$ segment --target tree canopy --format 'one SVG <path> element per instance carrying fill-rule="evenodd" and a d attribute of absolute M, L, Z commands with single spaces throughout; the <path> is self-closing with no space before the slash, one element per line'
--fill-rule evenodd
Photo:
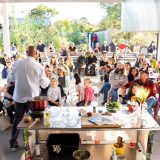
<path fill-rule="evenodd" d="M 51 8 L 48 7 L 44 5 L 39 5 L 41 6 L 38 6 L 30 11 L 29 16 L 32 18 L 36 18 L 43 19 L 50 18 L 58 14 L 58 13 L 55 9 Z"/>
<path fill-rule="evenodd" d="M 13 14 L 10 18 L 10 31 L 11 43 L 16 43 L 20 51 L 24 51 L 29 44 L 36 45 L 39 40 L 43 40 L 46 45 L 53 41 L 54 47 L 58 50 L 63 42 L 69 43 L 74 42 L 78 47 L 82 49 L 83 47 L 87 48 L 88 42 L 87 38 L 87 34 L 91 32 L 110 30 L 111 38 L 115 38 L 117 44 L 120 43 L 124 38 L 130 45 L 134 45 L 136 42 L 140 42 L 141 45 L 146 45 L 152 40 L 156 40 L 156 33 L 127 33 L 121 31 L 121 4 L 113 4 L 101 3 L 100 6 L 106 13 L 104 17 L 100 21 L 97 25 L 91 24 L 86 17 L 82 17 L 78 20 L 74 19 L 69 19 L 59 20 L 52 22 L 52 20 L 58 13 L 56 9 L 48 7 L 44 5 L 40 5 L 33 9 L 24 17 L 20 19 Z M 0 39 L 0 49 L 3 49 L 2 37 Z M 3 28 L 0 24 L 0 30 Z M 3 37 L 1 33 L 0 36 Z"/>

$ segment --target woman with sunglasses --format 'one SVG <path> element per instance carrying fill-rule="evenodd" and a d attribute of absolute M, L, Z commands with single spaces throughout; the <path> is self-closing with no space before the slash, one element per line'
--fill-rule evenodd
<path fill-rule="evenodd" d="M 3 68 L 2 73 L 2 79 L 6 79 L 9 73 L 11 73 L 12 66 L 12 62 L 11 58 L 8 58 L 6 61 L 6 66 Z"/>
<path fill-rule="evenodd" d="M 142 68 L 139 69 L 143 70 L 147 70 L 148 72 L 148 68 L 151 68 L 150 63 L 148 59 L 144 59 Z"/>

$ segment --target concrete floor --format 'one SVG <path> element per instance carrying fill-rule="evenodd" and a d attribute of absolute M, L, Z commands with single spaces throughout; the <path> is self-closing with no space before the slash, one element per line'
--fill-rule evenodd
<path fill-rule="evenodd" d="M 9 128 L 8 129 L 4 131 L 0 131 L 0 160 L 20 160 L 22 154 L 24 149 L 23 144 L 23 140 L 21 131 L 18 139 L 18 140 L 20 147 L 16 152 L 12 152 L 10 151 L 10 147 L 9 143 L 11 132 L 11 127 Z"/>

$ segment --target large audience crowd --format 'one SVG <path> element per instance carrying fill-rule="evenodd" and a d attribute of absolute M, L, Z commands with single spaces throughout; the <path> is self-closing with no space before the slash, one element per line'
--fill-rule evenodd
<path fill-rule="evenodd" d="M 118 57 L 118 53 L 128 53 L 129 49 L 127 45 L 123 41 L 120 45 L 116 46 L 113 40 L 108 46 L 107 41 L 101 46 L 97 42 L 93 50 L 88 51 L 84 51 L 79 52 L 76 46 L 72 42 L 68 48 L 64 42 L 58 53 L 56 52 L 52 42 L 48 46 L 44 45 L 42 41 L 39 41 L 37 47 L 36 46 L 37 54 L 36 61 L 40 63 L 43 67 L 45 72 L 46 77 L 50 79 L 50 84 L 45 88 L 40 87 L 40 96 L 48 96 L 48 102 L 50 106 L 65 106 L 66 104 L 67 97 L 70 93 L 67 89 L 74 80 L 75 85 L 78 98 L 77 102 L 73 105 L 80 106 L 89 106 L 94 101 L 94 97 L 103 96 L 103 101 L 101 102 L 101 106 L 110 101 L 119 101 L 119 90 L 122 89 L 122 99 L 121 103 L 125 103 L 129 100 L 131 101 L 136 94 L 137 87 L 143 86 L 145 88 L 150 90 L 150 93 L 147 98 L 146 102 L 148 107 L 147 109 L 150 114 L 152 114 L 154 109 L 155 117 L 157 113 L 158 103 L 159 96 L 157 96 L 160 91 L 159 82 L 159 76 L 152 78 L 152 74 L 156 73 L 159 74 L 160 72 L 160 62 L 153 58 L 153 53 L 155 48 L 152 41 L 151 45 L 148 48 L 148 52 L 145 56 L 142 52 L 141 54 L 141 49 L 139 43 L 134 46 L 133 51 L 136 55 L 136 61 L 134 65 L 129 62 L 125 62 Z M 8 57 L 6 54 L 0 61 L 4 66 L 2 70 L 2 79 L 7 79 L 7 85 L 1 89 L 1 92 L 4 92 L 4 99 L 0 104 L 2 108 L 7 110 L 7 113 L 10 117 L 11 123 L 13 122 L 15 109 L 15 103 L 13 99 L 13 95 L 15 86 L 14 80 L 12 78 L 12 67 L 20 60 L 25 58 L 25 56 L 17 55 L 15 53 L 13 57 Z M 92 76 L 97 76 L 102 85 L 98 93 L 95 93 L 92 84 Z M 73 59 L 73 55 L 77 55 L 78 53 L 78 57 L 75 62 Z M 101 56 L 100 61 L 97 57 L 97 53 L 100 53 Z M 108 57 L 108 52 L 112 53 L 112 57 Z M 26 53 L 27 56 L 27 50 Z M 127 89 L 128 87 L 129 91 Z"/>

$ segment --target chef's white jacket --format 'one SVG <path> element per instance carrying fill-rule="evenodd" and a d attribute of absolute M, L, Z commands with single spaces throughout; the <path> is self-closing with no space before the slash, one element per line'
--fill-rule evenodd
<path fill-rule="evenodd" d="M 35 60 L 35 58 L 29 56 L 26 58 L 21 60 L 14 63 L 12 69 L 11 78 L 15 83 L 15 87 L 13 97 L 13 99 L 15 102 L 24 103 L 32 99 L 33 97 L 41 95 L 40 94 L 40 85 L 42 88 L 46 88 L 49 84 L 50 82 L 49 78 L 46 77 L 44 69 L 42 65 Z"/>

